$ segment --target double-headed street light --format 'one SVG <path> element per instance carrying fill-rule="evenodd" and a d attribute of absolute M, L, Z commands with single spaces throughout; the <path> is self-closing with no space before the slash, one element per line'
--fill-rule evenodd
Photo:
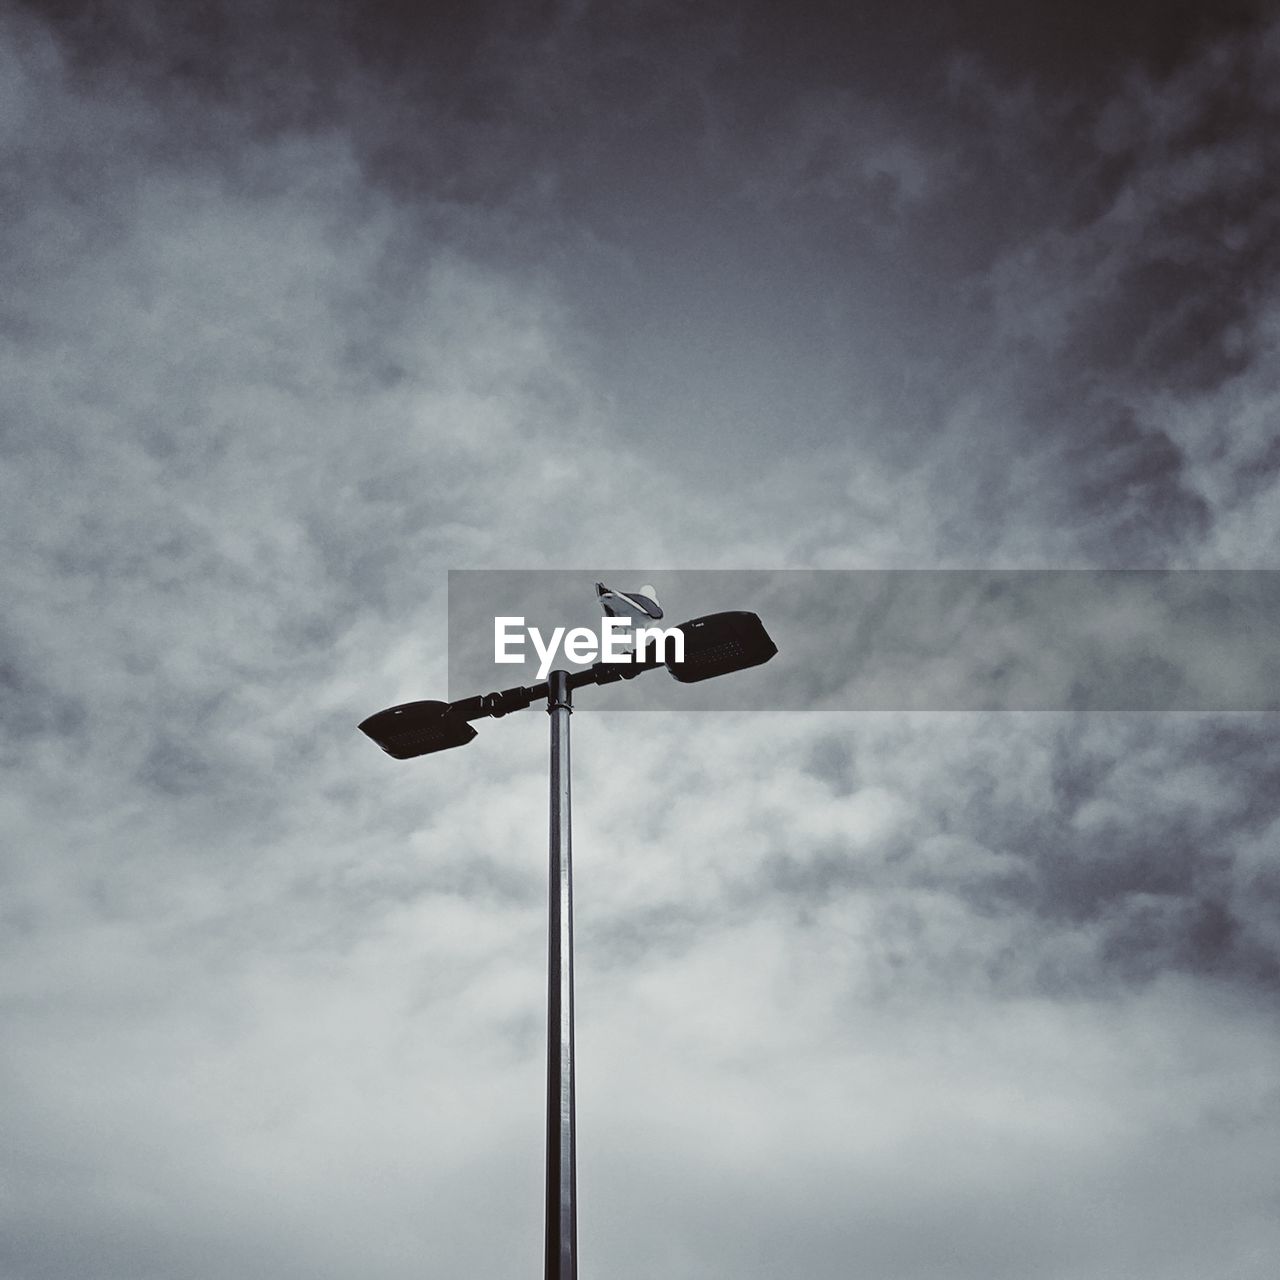
<path fill-rule="evenodd" d="M 550 847 L 548 962 L 548 1023 L 545 1280 L 577 1280 L 572 871 L 569 724 L 574 688 L 613 683 L 664 665 L 678 682 L 692 683 L 763 664 L 778 651 L 756 613 L 736 611 L 708 615 L 680 625 L 685 640 L 682 660 L 660 661 L 652 647 L 631 663 L 597 663 L 581 672 L 552 671 L 546 682 L 463 699 L 457 702 L 419 701 L 392 707 L 368 717 L 358 728 L 396 759 L 408 759 L 467 744 L 477 735 L 470 722 L 525 709 L 544 696 L 550 719 Z"/>

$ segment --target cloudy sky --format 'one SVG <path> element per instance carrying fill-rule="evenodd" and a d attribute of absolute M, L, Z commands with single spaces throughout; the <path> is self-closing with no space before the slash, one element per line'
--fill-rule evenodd
<path fill-rule="evenodd" d="M 448 569 L 662 569 L 1280 568 L 1280 14 L 1261 4 L 1108 3 L 608 4 L 10 3 L 0 6 L 0 752 L 0 1275 L 5 1280 L 300 1280 L 529 1277 L 541 1268 L 546 720 L 534 712 L 487 726 L 468 750 L 399 765 L 354 730 L 372 710 L 445 691 Z M 1280 1246 L 1280 740 L 1263 714 L 716 712 L 575 716 L 581 1274 L 618 1280 L 1204 1280 L 1271 1280 Z"/>

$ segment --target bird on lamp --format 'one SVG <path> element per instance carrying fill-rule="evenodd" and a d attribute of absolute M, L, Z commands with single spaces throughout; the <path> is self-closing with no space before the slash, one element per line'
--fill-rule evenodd
<path fill-rule="evenodd" d="M 595 585 L 598 601 L 605 617 L 619 620 L 623 625 L 617 636 L 625 644 L 631 644 L 633 653 L 637 645 L 636 630 L 648 621 L 662 620 L 663 612 L 653 586 L 646 584 L 638 590 L 620 591 L 609 588 L 604 583 L 597 581 Z"/>
<path fill-rule="evenodd" d="M 630 619 L 633 626 L 641 619 L 662 620 L 663 612 L 653 586 L 646 584 L 637 591 L 620 592 L 607 587 L 604 583 L 597 581 L 595 585 L 598 601 L 605 616 Z"/>

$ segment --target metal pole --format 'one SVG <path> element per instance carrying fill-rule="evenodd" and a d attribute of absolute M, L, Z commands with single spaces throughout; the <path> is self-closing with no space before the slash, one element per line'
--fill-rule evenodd
<path fill-rule="evenodd" d="M 553 671 L 548 683 L 547 708 L 550 719 L 550 838 L 548 992 L 547 1151 L 546 1188 L 545 1280 L 577 1280 L 576 1205 L 576 1157 L 571 820 L 569 719 L 572 711 L 572 694 L 566 671 Z"/>

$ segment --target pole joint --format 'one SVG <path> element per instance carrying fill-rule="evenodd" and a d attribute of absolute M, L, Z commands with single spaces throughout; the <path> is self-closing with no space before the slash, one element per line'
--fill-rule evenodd
<path fill-rule="evenodd" d="M 570 673 L 563 670 L 554 670 L 550 675 L 547 685 L 547 710 L 549 715 L 562 708 L 572 714 L 572 685 L 570 681 Z"/>

